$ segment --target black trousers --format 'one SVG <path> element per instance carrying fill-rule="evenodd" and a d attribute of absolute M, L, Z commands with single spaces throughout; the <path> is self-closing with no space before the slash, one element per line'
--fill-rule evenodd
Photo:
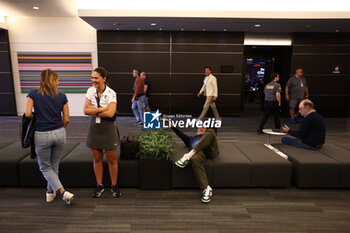
<path fill-rule="evenodd" d="M 277 129 L 281 128 L 280 117 L 280 109 L 277 101 L 265 101 L 264 104 L 264 115 L 258 128 L 262 130 L 265 124 L 268 120 L 271 115 L 273 115 L 274 119 L 274 124 Z"/>

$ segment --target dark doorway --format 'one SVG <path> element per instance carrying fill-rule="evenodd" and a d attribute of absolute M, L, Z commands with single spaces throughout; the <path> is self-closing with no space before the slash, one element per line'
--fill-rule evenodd
<path fill-rule="evenodd" d="M 245 113 L 251 113 L 252 115 L 259 114 L 263 109 L 264 95 L 263 91 L 264 87 L 270 80 L 271 72 L 277 72 L 280 76 L 280 83 L 282 86 L 283 91 L 286 83 L 290 75 L 291 56 L 292 46 L 244 46 L 243 84 L 242 93 L 242 110 Z M 284 114 L 286 112 L 284 93 L 282 93 L 282 110 Z"/>

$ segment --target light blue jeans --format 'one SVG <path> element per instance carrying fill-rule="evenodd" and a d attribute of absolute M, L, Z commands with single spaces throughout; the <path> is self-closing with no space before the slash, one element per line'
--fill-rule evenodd
<path fill-rule="evenodd" d="M 132 103 L 132 110 L 137 122 L 143 122 L 143 118 L 145 105 L 145 95 L 138 97 L 138 99 L 133 102 L 135 103 Z"/>
<path fill-rule="evenodd" d="M 304 143 L 303 143 L 301 139 L 296 137 L 295 137 L 286 136 L 282 137 L 282 143 L 285 144 L 301 148 L 313 150 L 317 150 L 317 148 L 315 147 L 313 147 Z"/>
<path fill-rule="evenodd" d="M 39 168 L 47 182 L 47 189 L 55 191 L 63 187 L 60 180 L 58 175 L 59 173 L 59 162 L 60 164 L 63 149 L 66 142 L 66 131 L 63 127 L 58 129 L 50 131 L 40 132 L 42 131 L 35 131 L 35 137 L 34 135 L 35 143 L 35 148 L 38 158 L 38 162 Z"/>

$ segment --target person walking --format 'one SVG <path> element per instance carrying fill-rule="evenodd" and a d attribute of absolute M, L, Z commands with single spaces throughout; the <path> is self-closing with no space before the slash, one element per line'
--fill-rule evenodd
<path fill-rule="evenodd" d="M 272 73 L 271 76 L 272 81 L 266 85 L 265 84 L 264 91 L 265 95 L 264 110 L 264 115 L 260 123 L 258 130 L 257 130 L 259 134 L 261 134 L 265 124 L 272 114 L 274 118 L 274 122 L 275 130 L 281 131 L 281 126 L 279 114 L 280 114 L 281 98 L 281 85 L 278 83 L 279 79 L 279 75 L 276 73 Z"/>
<path fill-rule="evenodd" d="M 141 77 L 144 81 L 144 85 L 145 101 L 145 111 L 151 111 L 150 107 L 149 106 L 150 89 L 150 86 L 151 84 L 147 74 L 144 72 L 142 72 L 140 76 L 141 76 Z"/>
<path fill-rule="evenodd" d="M 218 96 L 218 89 L 216 76 L 212 75 L 212 70 L 210 67 L 206 67 L 205 70 L 205 74 L 206 76 L 203 82 L 203 85 L 201 89 L 196 96 L 200 97 L 203 93 L 206 97 L 206 100 L 201 113 L 198 119 L 202 121 L 206 115 L 207 112 L 208 110 L 210 106 L 214 114 L 216 120 L 221 120 L 221 119 L 217 110 L 215 102 L 217 100 Z"/>
<path fill-rule="evenodd" d="M 294 76 L 290 77 L 286 85 L 285 91 L 286 97 L 286 99 L 289 103 L 290 111 L 291 123 L 294 124 L 299 122 L 299 112 L 294 110 L 297 108 L 301 100 L 306 99 L 308 99 L 309 95 L 309 92 L 306 79 L 303 76 L 303 69 L 299 68 L 297 68 Z"/>
<path fill-rule="evenodd" d="M 139 76 L 139 70 L 135 69 L 133 69 L 133 77 L 135 78 L 134 85 L 134 93 L 131 102 L 132 102 L 132 106 L 131 107 L 134 115 L 136 119 L 136 123 L 133 125 L 136 125 L 140 127 L 143 125 L 143 117 L 145 106 L 144 84 L 144 80 Z"/>
<path fill-rule="evenodd" d="M 103 174 L 103 160 L 104 150 L 106 154 L 111 182 L 111 191 L 113 196 L 116 197 L 122 196 L 117 186 L 118 172 L 118 165 L 116 157 L 117 153 L 116 149 L 120 144 L 119 132 L 115 122 L 117 105 L 117 97 L 115 91 L 108 86 L 109 73 L 103 67 L 99 67 L 93 70 L 91 79 L 93 86 L 87 90 L 84 108 L 84 114 L 92 116 L 88 132 L 86 145 L 90 148 L 94 158 L 94 169 L 97 185 L 92 195 L 95 198 L 100 197 L 104 190 L 104 186 L 102 182 Z"/>
<path fill-rule="evenodd" d="M 34 107 L 35 112 L 34 135 L 35 150 L 37 155 L 39 168 L 47 182 L 46 202 L 50 203 L 55 199 L 57 190 L 61 194 L 63 201 L 69 206 L 72 202 L 75 195 L 65 190 L 59 178 L 59 162 L 60 164 L 63 149 L 66 142 L 66 128 L 69 122 L 69 113 L 68 100 L 66 95 L 58 90 L 59 81 L 58 74 L 50 69 L 45 69 L 41 74 L 40 87 L 29 92 L 27 96 L 27 104 L 25 114 L 26 117 L 33 118 L 34 116 L 32 112 Z"/>

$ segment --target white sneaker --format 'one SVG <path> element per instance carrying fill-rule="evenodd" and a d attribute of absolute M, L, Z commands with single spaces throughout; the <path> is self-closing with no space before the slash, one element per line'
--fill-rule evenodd
<path fill-rule="evenodd" d="M 64 202 L 68 205 L 70 205 L 74 198 L 74 194 L 71 193 L 67 191 L 65 191 L 63 196 L 62 198 Z"/>
<path fill-rule="evenodd" d="M 212 193 L 212 189 L 209 185 L 203 192 L 203 194 L 201 200 L 203 203 L 209 203 L 211 201 Z"/>
<path fill-rule="evenodd" d="M 185 154 L 184 155 L 182 158 L 175 162 L 176 165 L 181 168 L 185 168 L 187 165 L 189 161 L 196 152 L 193 148 L 192 150 Z"/>
<path fill-rule="evenodd" d="M 53 193 L 46 192 L 46 202 L 48 203 L 52 202 L 55 198 L 56 196 L 56 192 L 51 192 Z"/>

